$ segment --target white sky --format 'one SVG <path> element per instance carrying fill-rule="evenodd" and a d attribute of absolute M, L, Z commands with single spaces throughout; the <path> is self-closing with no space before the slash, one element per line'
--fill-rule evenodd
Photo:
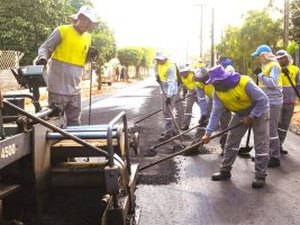
<path fill-rule="evenodd" d="M 214 5 L 215 13 L 215 43 L 217 43 L 224 28 L 228 25 L 239 25 L 244 21 L 241 18 L 242 14 L 251 9 L 261 9 L 268 4 L 268 0 L 212 0 L 208 1 L 200 0 L 94 0 L 94 4 L 98 14 L 102 20 L 106 21 L 108 25 L 114 32 L 118 47 L 131 46 L 143 46 L 154 47 L 157 51 L 161 50 L 168 53 L 172 57 L 179 61 L 183 62 L 188 61 L 187 56 L 193 55 L 200 56 L 200 39 L 201 9 L 200 4 L 203 4 L 203 21 L 202 25 L 203 37 L 203 53 L 209 49 L 211 44 L 210 40 L 212 3 Z M 276 0 L 276 3 L 283 8 L 284 0 Z"/>

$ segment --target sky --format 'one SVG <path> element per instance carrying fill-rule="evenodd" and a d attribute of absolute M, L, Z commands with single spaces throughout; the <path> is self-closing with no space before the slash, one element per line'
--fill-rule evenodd
<path fill-rule="evenodd" d="M 114 33 L 118 47 L 134 46 L 153 47 L 157 51 L 161 51 L 178 61 L 184 62 L 188 62 L 192 56 L 200 56 L 201 49 L 200 44 L 201 25 L 202 23 L 202 52 L 203 54 L 210 49 L 211 43 L 212 7 L 214 7 L 214 23 L 215 45 L 219 42 L 221 35 L 227 25 L 240 25 L 243 21 L 242 16 L 249 10 L 258 10 L 267 5 L 268 0 L 170 0 L 94 0 L 94 5 L 100 18 L 107 23 Z M 284 0 L 275 0 L 276 4 L 283 8 Z M 201 24 L 201 8 L 203 13 L 202 16 L 203 20 Z"/>

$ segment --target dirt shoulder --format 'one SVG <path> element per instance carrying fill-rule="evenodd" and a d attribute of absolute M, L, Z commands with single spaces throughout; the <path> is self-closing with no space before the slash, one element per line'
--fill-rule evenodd
<path fill-rule="evenodd" d="M 297 100 L 295 107 L 294 112 L 291 123 L 290 128 L 291 131 L 299 135 L 300 135 L 300 102 L 298 101 Z"/>

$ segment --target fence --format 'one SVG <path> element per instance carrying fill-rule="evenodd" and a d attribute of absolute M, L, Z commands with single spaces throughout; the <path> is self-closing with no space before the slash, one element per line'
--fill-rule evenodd
<path fill-rule="evenodd" d="M 10 69 L 14 69 L 19 68 L 19 63 L 24 54 L 22 52 L 6 50 L 0 50 L 0 90 L 5 90 L 3 91 L 19 89 L 18 88 L 19 86 L 16 80 L 10 70 Z"/>

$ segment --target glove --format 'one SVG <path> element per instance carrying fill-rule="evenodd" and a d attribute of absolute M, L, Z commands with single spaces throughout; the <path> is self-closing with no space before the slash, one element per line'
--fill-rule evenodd
<path fill-rule="evenodd" d="M 35 64 L 38 65 L 44 65 L 44 67 L 47 63 L 47 60 L 44 58 L 39 58 L 36 62 Z"/>
<path fill-rule="evenodd" d="M 250 125 L 252 122 L 252 118 L 248 116 L 244 117 L 242 120 L 244 125 Z"/>
<path fill-rule="evenodd" d="M 89 48 L 87 56 L 87 61 L 94 61 L 97 57 L 99 53 L 97 49 L 96 48 L 91 46 L 90 48 L 89 46 Z"/>
<path fill-rule="evenodd" d="M 286 68 L 282 68 L 282 72 L 285 76 L 289 76 L 290 72 L 288 68 L 284 67 Z"/>
<path fill-rule="evenodd" d="M 165 100 L 165 104 L 168 105 L 172 104 L 171 103 L 171 98 L 169 97 L 168 96 Z"/>
<path fill-rule="evenodd" d="M 185 97 L 187 95 L 188 91 L 186 88 L 183 88 L 182 91 L 182 97 Z"/>
<path fill-rule="evenodd" d="M 158 75 L 156 77 L 156 82 L 160 84 L 161 82 L 161 81 Z"/>
<path fill-rule="evenodd" d="M 262 71 L 262 69 L 261 68 L 257 68 L 252 72 L 256 75 L 257 75 L 261 73 Z"/>
<path fill-rule="evenodd" d="M 202 126 L 206 126 L 207 124 L 207 117 L 208 116 L 205 115 L 201 116 L 200 120 L 198 122 L 199 125 Z"/>
<path fill-rule="evenodd" d="M 206 134 L 200 139 L 200 143 L 202 144 L 206 144 L 210 142 L 210 135 Z"/>

